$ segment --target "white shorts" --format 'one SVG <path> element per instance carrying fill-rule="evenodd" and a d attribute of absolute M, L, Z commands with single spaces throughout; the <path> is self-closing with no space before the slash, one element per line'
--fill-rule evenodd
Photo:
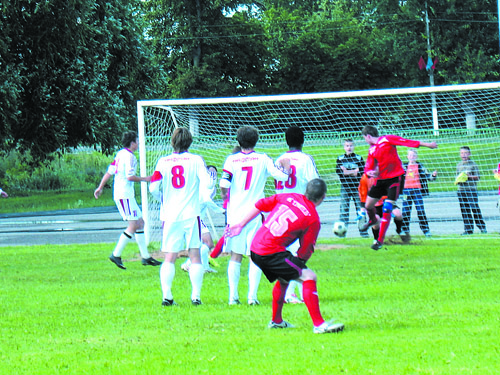
<path fill-rule="evenodd" d="M 166 252 L 177 253 L 184 250 L 194 248 L 200 248 L 201 242 L 201 226 L 199 217 L 191 219 L 167 223 L 164 223 L 162 245 L 161 251 Z"/>
<path fill-rule="evenodd" d="M 125 221 L 135 221 L 142 218 L 142 213 L 135 199 L 136 198 L 129 198 L 127 199 L 116 199 L 115 202 L 116 205 L 120 214 Z"/>
<path fill-rule="evenodd" d="M 227 238 L 225 246 L 225 251 L 229 252 L 231 251 L 238 254 L 250 256 L 250 247 L 254 237 L 257 231 L 262 225 L 262 217 L 263 216 L 259 215 L 251 221 L 243 228 L 238 236 Z"/>

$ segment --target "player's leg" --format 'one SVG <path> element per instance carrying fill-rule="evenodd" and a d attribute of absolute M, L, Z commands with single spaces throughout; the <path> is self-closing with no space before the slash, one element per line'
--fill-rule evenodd
<path fill-rule="evenodd" d="M 230 259 L 228 263 L 227 274 L 228 278 L 229 294 L 229 305 L 235 305 L 240 304 L 239 298 L 239 294 L 238 290 L 241 268 L 242 254 L 234 253 L 236 252 L 231 251 Z"/>
<path fill-rule="evenodd" d="M 119 238 L 112 253 L 109 258 L 116 266 L 122 269 L 126 269 L 122 262 L 121 255 L 123 251 L 126 246 L 130 241 L 133 235 L 133 232 L 130 232 L 130 222 L 137 220 L 131 214 L 129 207 L 129 199 L 116 199 L 115 203 L 120 214 L 124 221 L 128 222 L 127 228 L 121 233 Z"/>
<path fill-rule="evenodd" d="M 372 245 L 371 249 L 377 250 L 381 248 L 384 242 L 386 233 L 391 222 L 392 214 L 393 207 L 399 196 L 401 190 L 404 185 L 404 174 L 395 178 L 384 181 L 387 191 L 387 198 L 383 205 L 383 213 L 380 224 L 380 231 L 378 239 L 378 244 Z"/>
<path fill-rule="evenodd" d="M 144 231 L 144 222 L 142 217 L 134 221 L 129 221 L 129 227 L 127 228 L 127 232 L 134 233 L 136 241 L 138 245 L 142 259 L 141 260 L 142 265 L 147 266 L 147 265 L 156 266 L 161 265 L 161 262 L 153 258 L 148 251 L 146 239 Z"/>
<path fill-rule="evenodd" d="M 162 243 L 161 251 L 165 254 L 165 259 L 160 268 L 160 281 L 163 298 L 162 306 L 171 306 L 176 304 L 174 301 L 172 291 L 172 286 L 175 275 L 175 263 L 179 252 L 185 248 L 184 227 L 181 222 L 175 222 L 173 223 L 164 223 Z"/>
<path fill-rule="evenodd" d="M 248 305 L 259 305 L 260 303 L 258 299 L 258 289 L 260 282 L 262 273 L 261 269 L 249 258 L 248 283 L 249 287 L 248 294 Z M 245 229 L 247 229 L 246 236 L 246 242 L 245 246 L 246 250 L 246 255 L 250 257 L 250 250 L 251 244 L 256 233 L 262 224 L 262 218 L 259 214 L 256 218 L 246 225 Z"/>
<path fill-rule="evenodd" d="M 473 219 L 475 223 L 478 228 L 482 233 L 486 233 L 486 226 L 480 209 L 478 195 L 477 191 L 472 191 L 469 193 L 470 197 L 470 201 L 471 213 L 473 217 Z"/>
<path fill-rule="evenodd" d="M 463 220 L 464 226 L 464 230 L 463 235 L 468 235 L 473 233 L 473 220 L 472 215 L 470 211 L 468 192 L 463 190 L 458 190 L 457 195 L 459 202 L 461 213 Z"/>
<path fill-rule="evenodd" d="M 282 313 L 283 307 L 285 300 L 285 295 L 287 288 L 288 290 L 289 284 L 284 280 L 278 280 L 275 284 L 272 291 L 272 322 L 279 324 L 283 323 Z"/>
<path fill-rule="evenodd" d="M 420 228 L 424 234 L 424 235 L 429 236 L 431 235 L 427 217 L 426 214 L 423 199 L 422 193 L 421 192 L 418 188 L 415 194 L 415 206 L 417 213 Z"/>
<path fill-rule="evenodd" d="M 313 332 L 318 333 L 338 332 L 344 329 L 344 325 L 340 323 L 333 324 L 325 322 L 320 311 L 319 303 L 319 299 L 317 291 L 317 280 L 316 275 L 311 269 L 303 269 L 299 280 L 302 281 L 304 297 L 304 301 L 311 317 L 314 327 Z"/>
<path fill-rule="evenodd" d="M 185 224 L 186 242 L 186 246 L 188 249 L 188 255 L 191 261 L 191 265 L 189 269 L 189 275 L 192 287 L 191 300 L 193 305 L 201 305 L 201 290 L 203 282 L 204 268 L 202 264 L 200 251 L 201 239 L 201 227 L 202 225 L 199 217 L 191 220 L 186 220 Z"/>
<path fill-rule="evenodd" d="M 354 202 L 357 214 L 358 213 L 359 213 L 361 209 L 361 204 L 358 191 L 357 190 L 355 191 L 351 191 L 351 196 Z M 364 231 L 360 230 L 358 225 L 359 232 L 362 237 L 367 238 L 368 236 L 368 234 L 366 230 Z"/>
<path fill-rule="evenodd" d="M 302 298 L 302 284 L 296 281 L 292 280 L 288 284 L 288 288 L 286 289 L 285 298 L 285 303 L 303 303 Z M 297 240 L 287 247 L 287 250 L 295 256 L 297 256 L 297 251 L 300 247 L 300 242 L 301 241 Z M 297 288 L 299 292 L 297 295 L 295 292 Z"/>

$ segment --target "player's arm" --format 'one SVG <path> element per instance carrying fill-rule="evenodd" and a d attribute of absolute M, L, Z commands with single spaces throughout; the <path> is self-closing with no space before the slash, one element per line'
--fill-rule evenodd
<path fill-rule="evenodd" d="M 297 252 L 297 257 L 305 261 L 309 260 L 314 252 L 314 248 L 319 233 L 320 227 L 320 223 L 318 219 L 308 227 L 300 240 L 300 247 Z"/>
<path fill-rule="evenodd" d="M 233 237 L 239 235 L 244 227 L 258 215 L 262 212 L 259 209 L 254 206 L 249 211 L 243 218 L 239 223 L 231 226 L 229 226 L 225 229 L 224 236 L 229 237 Z"/>
<path fill-rule="evenodd" d="M 272 160 L 268 155 L 267 158 L 266 168 L 268 172 L 275 180 L 282 181 L 287 181 L 291 172 L 290 158 L 282 158 L 279 162 L 279 166 L 275 165 Z"/>
<path fill-rule="evenodd" d="M 150 192 L 157 201 L 161 202 L 162 198 L 161 193 L 161 182 L 163 177 L 160 171 L 156 170 L 155 171 L 151 177 L 150 185 L 149 186 L 149 190 Z"/>
<path fill-rule="evenodd" d="M 228 197 L 229 190 L 231 186 L 233 175 L 229 170 L 225 169 L 223 169 L 221 178 L 219 183 L 221 191 L 221 197 L 224 202 Z"/>
<path fill-rule="evenodd" d="M 128 181 L 139 182 L 150 182 L 152 178 L 152 176 L 147 176 L 143 177 L 134 175 L 130 176 L 128 176 L 127 179 Z"/>
<path fill-rule="evenodd" d="M 432 149 L 436 149 L 438 146 L 436 142 L 420 142 L 420 147 L 426 147 Z"/>
<path fill-rule="evenodd" d="M 94 192 L 94 195 L 95 199 L 98 199 L 102 193 L 105 186 L 111 177 L 112 175 L 108 172 L 106 172 L 103 177 L 99 185 Z"/>

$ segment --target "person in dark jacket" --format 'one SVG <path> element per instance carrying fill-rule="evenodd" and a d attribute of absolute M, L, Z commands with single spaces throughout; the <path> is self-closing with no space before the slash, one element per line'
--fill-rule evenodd
<path fill-rule="evenodd" d="M 346 139 L 344 142 L 344 147 L 345 153 L 337 158 L 336 165 L 336 172 L 339 177 L 341 185 L 340 198 L 340 215 L 339 220 L 347 226 L 349 221 L 349 212 L 351 199 L 353 201 L 357 212 L 360 210 L 361 206 L 358 193 L 358 188 L 365 164 L 362 156 L 358 155 L 354 152 L 354 143 L 352 139 Z M 367 230 L 361 231 L 360 229 L 360 235 L 363 237 L 368 237 Z"/>
<path fill-rule="evenodd" d="M 409 162 L 404 164 L 404 167 L 406 171 L 404 188 L 403 193 L 403 223 L 401 237 L 409 236 L 410 230 L 410 223 L 412 206 L 415 204 L 419 221 L 419 225 L 425 236 L 430 237 L 431 235 L 423 201 L 423 197 L 429 195 L 428 181 L 432 181 L 436 179 L 437 173 L 437 169 L 430 174 L 421 162 L 417 161 L 418 157 L 417 151 L 414 149 L 409 149 L 407 157 Z"/>

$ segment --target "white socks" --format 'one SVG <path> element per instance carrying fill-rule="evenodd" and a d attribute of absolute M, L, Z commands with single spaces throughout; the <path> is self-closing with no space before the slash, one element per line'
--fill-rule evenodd
<path fill-rule="evenodd" d="M 251 301 L 257 301 L 257 294 L 260 281 L 262 273 L 261 269 L 257 266 L 250 260 L 249 263 L 249 272 L 248 270 L 249 285 L 248 300 Z"/>
<path fill-rule="evenodd" d="M 175 275 L 175 265 L 172 263 L 164 261 L 160 268 L 160 281 L 163 295 L 163 299 L 173 300 L 173 298 L 171 289 L 173 280 Z"/>
<path fill-rule="evenodd" d="M 228 264 L 227 275 L 228 273 L 229 295 L 229 302 L 239 300 L 238 287 L 241 267 L 241 263 L 234 261 L 230 260 Z"/>
<path fill-rule="evenodd" d="M 151 256 L 148 251 L 144 231 L 140 230 L 142 231 L 137 231 L 135 234 L 135 238 L 139 248 L 141 256 L 144 259 L 149 259 Z"/>
<path fill-rule="evenodd" d="M 200 300 L 201 291 L 203 280 L 204 272 L 203 265 L 199 263 L 192 263 L 189 269 L 189 275 L 192 285 L 192 289 L 191 300 Z"/>
<path fill-rule="evenodd" d="M 209 254 L 210 250 L 206 244 L 202 243 L 200 247 L 200 252 L 201 262 L 202 264 L 204 269 L 207 270 L 210 268 L 209 265 Z"/>
<path fill-rule="evenodd" d="M 112 254 L 116 257 L 121 257 L 121 255 L 125 247 L 130 241 L 132 237 L 131 235 L 126 232 L 123 232 L 120 236 L 118 241 Z"/>

